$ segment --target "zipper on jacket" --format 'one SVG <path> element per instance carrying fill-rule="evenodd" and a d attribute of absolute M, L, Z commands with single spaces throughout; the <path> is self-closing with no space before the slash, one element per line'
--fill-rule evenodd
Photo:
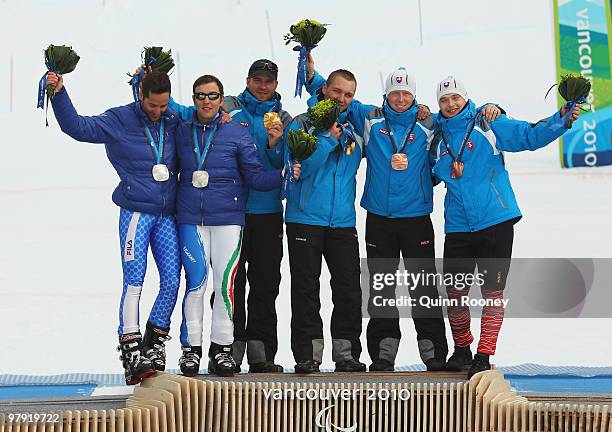
<path fill-rule="evenodd" d="M 310 192 L 311 192 L 312 186 L 314 179 L 313 177 L 307 184 L 307 189 L 304 193 L 305 198 L 304 199 L 300 204 L 299 209 L 302 213 L 303 212 L 308 200 Z M 302 195 L 302 192 L 299 194 Z"/>
<path fill-rule="evenodd" d="M 494 170 L 491 175 L 490 178 L 490 183 L 502 207 L 502 208 L 506 209 L 507 207 L 503 201 L 500 195 L 498 190 L 493 181 L 493 179 L 495 175 L 495 170 Z"/>
<path fill-rule="evenodd" d="M 336 175 L 338 171 L 338 166 L 340 162 L 341 154 L 337 156 L 337 158 L 335 168 L 333 176 L 333 185 L 332 200 L 332 204 L 329 223 L 329 226 L 333 226 L 333 222 L 332 224 L 334 213 L 334 207 L 336 191 Z"/>
<path fill-rule="evenodd" d="M 200 207 L 201 221 L 201 225 L 204 226 L 204 221 L 203 204 L 203 190 L 201 190 L 200 193 Z"/>
<path fill-rule="evenodd" d="M 161 185 L 161 191 L 162 201 L 161 214 L 162 218 L 164 216 L 164 212 L 166 203 L 165 190 L 166 182 L 162 182 Z"/>

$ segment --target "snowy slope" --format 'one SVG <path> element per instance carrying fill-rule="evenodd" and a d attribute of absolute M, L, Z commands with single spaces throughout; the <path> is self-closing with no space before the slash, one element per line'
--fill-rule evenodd
<path fill-rule="evenodd" d="M 403 64 L 418 75 L 418 100 L 435 109 L 435 84 L 450 73 L 463 78 L 471 97 L 478 102 L 499 102 L 513 117 L 535 120 L 554 111 L 556 98 L 542 99 L 546 90 L 554 80 L 554 48 L 550 2 L 542 0 L 452 2 L 448 0 L 422 2 L 424 46 L 419 45 L 417 0 L 368 2 L 342 0 L 334 3 L 319 1 L 183 1 L 176 9 L 161 1 L 147 2 L 146 11 L 138 8 L 141 2 L 106 1 L 4 1 L 0 3 L 0 32 L 5 48 L 0 56 L 0 122 L 3 132 L 3 155 L 0 173 L 0 323 L 3 330 L 0 373 L 35 374 L 74 372 L 119 372 L 121 367 L 115 351 L 117 310 L 121 286 L 120 258 L 117 237 L 118 208 L 109 199 L 117 180 L 101 146 L 76 143 L 61 133 L 50 111 L 50 128 L 44 128 L 44 112 L 34 109 L 36 85 L 44 69 L 41 52 L 49 43 L 72 45 L 82 58 L 76 72 L 65 77 L 76 107 L 83 114 L 98 114 L 108 107 L 130 102 L 131 94 L 125 73 L 138 66 L 140 49 L 147 44 L 168 46 L 180 54 L 180 69 L 172 76 L 176 98 L 187 103 L 192 81 L 204 72 L 219 75 L 230 95 L 242 91 L 248 65 L 257 58 L 272 57 L 265 16 L 269 10 L 281 91 L 285 108 L 295 115 L 305 110 L 305 100 L 293 99 L 296 56 L 281 40 L 291 23 L 306 16 L 333 24 L 315 54 L 321 73 L 343 66 L 357 73 L 359 100 L 377 104 L 381 95 L 379 75 Z M 612 169 L 560 170 L 556 143 L 540 151 L 507 156 L 513 184 L 525 217 L 516 228 L 515 257 L 610 257 L 612 231 L 603 229 L 612 216 L 610 197 Z M 515 319 L 505 321 L 494 362 L 507 365 L 529 362 L 556 365 L 612 365 L 612 320 L 569 320 Z M 289 305 L 288 261 L 285 253 L 279 310 L 280 363 L 290 368 L 293 364 L 289 346 Z M 412 323 L 404 319 L 399 364 L 419 363 Z M 152 303 L 158 278 L 152 259 L 142 298 L 143 321 Z M 443 188 L 437 188 L 434 215 L 438 256 L 442 251 Z M 321 279 L 324 322 L 328 322 L 332 307 L 326 268 Z M 14 55 L 14 111 L 9 112 L 9 55 Z M 169 365 L 174 368 L 179 355 L 178 334 L 169 344 Z M 358 223 L 362 252 L 365 212 L 358 208 Z M 360 199 L 365 171 L 361 168 L 358 185 Z M 324 367 L 331 367 L 330 352 L 326 350 Z M 180 323 L 180 307 L 176 307 L 173 323 Z M 22 350 L 34 347 L 39 355 L 26 354 Z M 211 317 L 207 310 L 205 329 Z"/>

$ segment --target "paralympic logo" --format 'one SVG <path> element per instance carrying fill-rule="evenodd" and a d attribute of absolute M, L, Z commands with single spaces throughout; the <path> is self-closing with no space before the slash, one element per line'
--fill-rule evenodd
<path fill-rule="evenodd" d="M 322 409 L 317 415 L 315 419 L 316 425 L 322 428 L 325 428 L 325 432 L 332 432 L 336 431 L 341 432 L 353 432 L 357 430 L 357 422 L 352 426 L 344 428 L 339 427 L 335 425 L 331 422 L 329 410 L 335 406 L 331 405 Z"/>

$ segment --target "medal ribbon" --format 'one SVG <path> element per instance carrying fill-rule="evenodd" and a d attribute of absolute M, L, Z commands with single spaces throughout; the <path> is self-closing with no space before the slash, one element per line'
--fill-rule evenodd
<path fill-rule="evenodd" d="M 193 134 L 194 152 L 196 156 L 197 165 L 197 169 L 199 172 L 202 168 L 206 158 L 210 145 L 211 144 L 217 129 L 218 124 L 215 122 L 210 128 L 204 144 L 204 148 L 200 152 L 200 147 L 196 124 L 194 123 L 192 127 Z M 206 131 L 207 127 L 204 125 L 204 134 Z"/>
<path fill-rule="evenodd" d="M 454 162 L 460 162 L 465 149 L 465 146 L 475 126 L 477 118 L 475 118 L 468 129 L 464 137 L 457 156 L 453 152 L 445 136 L 444 132 L 442 128 L 440 130 L 442 135 L 442 139 L 448 152 L 450 156 Z"/>
<path fill-rule="evenodd" d="M 417 122 L 416 115 L 414 121 L 409 131 L 405 136 L 402 145 L 399 149 L 394 137 L 394 133 L 390 126 L 386 115 L 384 115 L 385 122 L 385 126 L 389 132 L 389 137 L 396 152 L 399 153 L 403 151 L 407 144 L 410 136 L 413 132 Z"/>
<path fill-rule="evenodd" d="M 148 127 L 142 119 L 141 121 L 146 135 L 150 145 L 153 151 L 156 162 L 156 164 L 160 164 L 162 160 L 163 156 L 164 146 L 164 119 L 162 116 L 160 123 L 160 129 L 159 134 L 160 138 L 159 140 L 159 144 L 156 144 L 152 134 Z"/>

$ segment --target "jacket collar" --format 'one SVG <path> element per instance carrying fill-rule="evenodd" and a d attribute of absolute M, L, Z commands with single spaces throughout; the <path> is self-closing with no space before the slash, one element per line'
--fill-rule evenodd
<path fill-rule="evenodd" d="M 276 93 L 271 100 L 265 101 L 261 101 L 256 98 L 247 88 L 241 93 L 237 97 L 244 106 L 252 115 L 259 116 L 263 116 L 265 113 L 273 111 L 277 112 L 281 110 L 282 105 L 280 101 L 281 99 L 280 94 Z"/>
<path fill-rule="evenodd" d="M 199 128 L 200 127 L 204 128 L 205 127 L 209 127 L 215 125 L 219 126 L 219 120 L 220 122 L 221 116 L 218 112 L 213 121 L 205 125 L 201 123 L 198 117 L 196 112 L 194 112 L 193 115 L 192 119 L 189 121 L 190 125 L 194 125 Z"/>
<path fill-rule="evenodd" d="M 149 119 L 147 115 L 143 110 L 140 102 L 133 102 L 130 104 L 132 108 L 140 122 L 143 121 L 147 125 L 154 126 L 158 123 L 152 123 Z M 159 117 L 162 118 L 166 121 L 170 120 L 176 113 L 168 107 L 165 112 Z"/>
<path fill-rule="evenodd" d="M 465 131 L 471 124 L 474 120 L 477 114 L 475 105 L 472 100 L 468 100 L 467 104 L 462 111 L 455 116 L 451 118 L 445 118 L 440 111 L 438 118 L 438 124 L 446 131 L 450 132 L 461 131 Z"/>
<path fill-rule="evenodd" d="M 410 127 L 414 121 L 416 117 L 418 110 L 418 105 L 415 98 L 412 106 L 407 110 L 403 112 L 398 112 L 394 110 L 390 107 L 386 101 L 383 105 L 383 110 L 386 120 L 390 126 L 395 126 L 397 125 Z"/>

